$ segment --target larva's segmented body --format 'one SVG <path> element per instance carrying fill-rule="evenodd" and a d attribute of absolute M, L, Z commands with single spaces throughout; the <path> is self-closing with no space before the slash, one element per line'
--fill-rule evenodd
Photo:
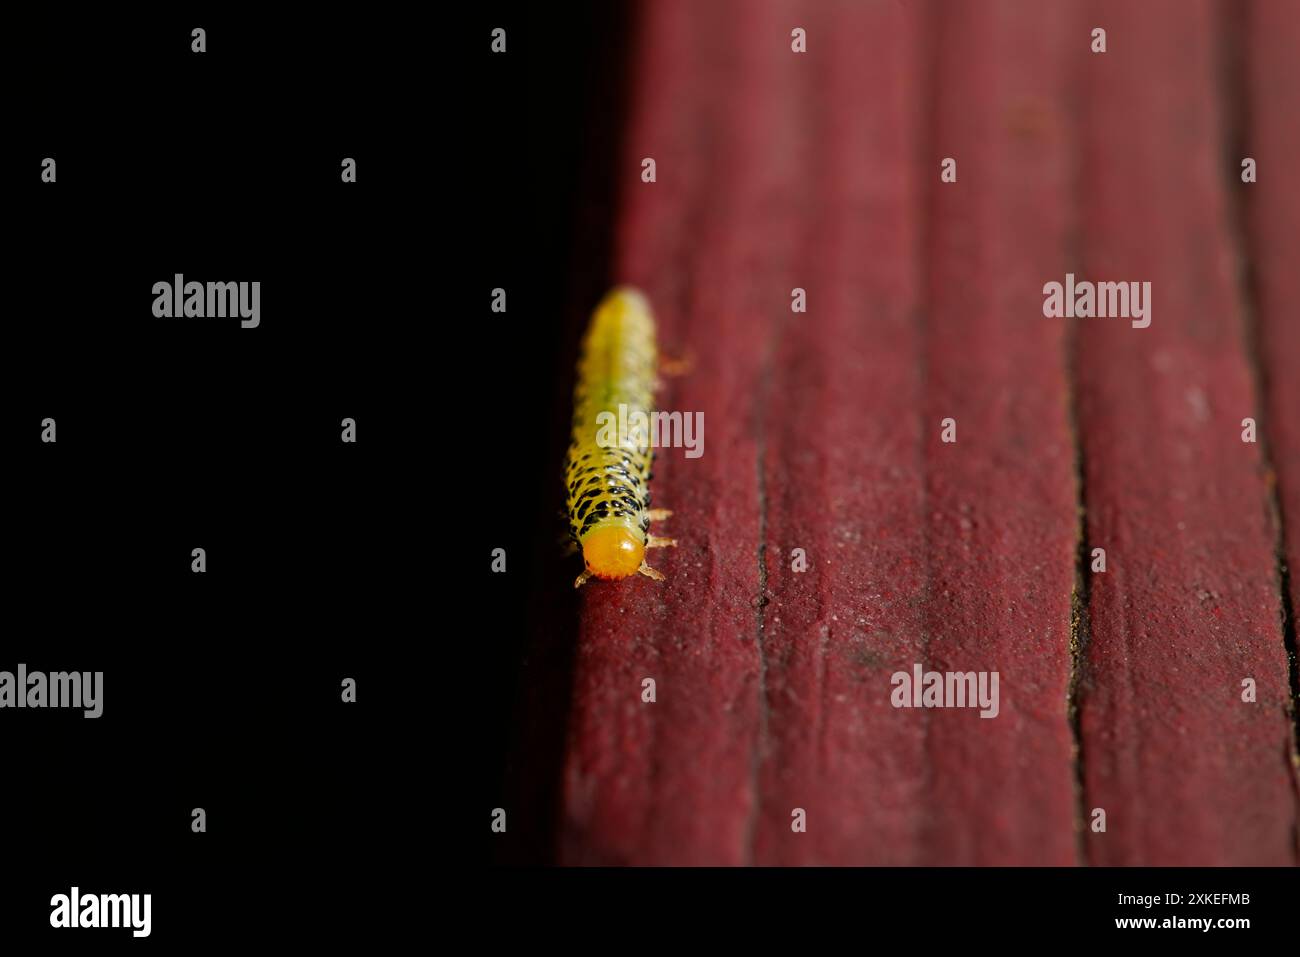
<path fill-rule="evenodd" d="M 650 509 L 649 485 L 652 462 L 649 429 L 635 427 L 639 420 L 648 425 L 652 411 L 657 362 L 654 320 L 644 295 L 625 286 L 609 292 L 596 309 L 585 336 L 577 372 L 571 442 L 566 458 L 567 510 L 571 536 L 582 551 L 586 569 L 575 584 L 580 585 L 590 578 L 621 579 L 640 572 L 654 578 L 663 577 L 644 563 L 645 549 L 675 543 L 648 535 L 651 518 L 666 517 L 666 511 Z M 634 427 L 621 430 L 620 421 Z"/>

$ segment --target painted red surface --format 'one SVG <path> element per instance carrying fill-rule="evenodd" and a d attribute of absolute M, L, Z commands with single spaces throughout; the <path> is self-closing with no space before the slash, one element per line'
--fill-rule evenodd
<path fill-rule="evenodd" d="M 660 451 L 653 503 L 676 512 L 656 533 L 676 535 L 681 547 L 652 555 L 667 577 L 583 589 L 562 784 L 558 859 L 569 864 L 856 864 L 1293 863 L 1295 856 L 1287 677 L 1261 449 L 1238 438 L 1254 400 L 1223 163 L 1214 13 L 1207 2 L 1122 4 L 1092 9 L 1061 3 L 821 3 L 655 0 L 637 18 L 613 279 L 645 288 L 658 312 L 664 349 L 693 355 L 695 372 L 666 385 L 662 408 L 705 413 L 705 455 Z M 1141 331 L 1118 319 L 1045 319 L 1041 285 L 1069 271 L 1093 279 L 1153 281 L 1154 324 Z M 1108 572 L 1091 576 L 1090 632 L 1080 680 L 1081 795 L 1069 708 L 1071 602 L 1080 534 L 1070 378 L 1076 380 L 1089 544 L 1107 548 Z M 926 669 L 1000 672 L 1000 711 L 892 708 L 890 675 L 920 662 Z M 1294 359 L 1294 282 L 1280 253 L 1269 270 L 1264 327 Z M 1294 217 L 1260 207 L 1251 234 L 1295 245 Z M 1261 147 L 1295 157 L 1294 132 L 1261 134 Z M 1080 832 L 1080 811 L 1106 808 L 1107 833 Z M 1093 19 L 1108 27 L 1110 53 L 1087 52 Z M 1279 39 L 1262 69 L 1294 70 Z M 957 183 L 939 183 L 940 160 L 958 159 Z M 1240 679 L 1257 680 L 1259 703 L 1240 702 Z M 790 52 L 792 28 L 807 30 L 808 54 Z M 792 288 L 807 289 L 808 312 L 791 313 Z M 642 158 L 656 159 L 657 183 L 640 183 Z M 957 443 L 939 440 L 944 417 L 957 420 Z M 1280 456 L 1295 455 L 1295 431 L 1279 434 Z M 1274 375 L 1274 405 L 1295 396 Z M 642 702 L 643 679 L 655 679 L 656 702 Z M 791 831 L 794 810 L 806 812 L 807 833 Z M 807 571 L 792 570 L 794 548 L 806 553 Z"/>
<path fill-rule="evenodd" d="M 1089 861 L 1101 864 L 1282 864 L 1294 862 L 1295 803 L 1289 764 L 1292 728 L 1285 710 L 1288 684 L 1273 547 L 1259 446 L 1242 443 L 1240 421 L 1254 406 L 1222 150 L 1224 122 L 1216 76 L 1216 7 L 1204 2 L 1162 5 L 1117 3 L 1097 13 L 1110 26 L 1111 52 L 1086 61 L 1081 142 L 1081 242 L 1076 272 L 1098 278 L 1152 281 L 1153 324 L 1140 331 L 1121 320 L 1078 320 L 1079 419 L 1085 460 L 1089 545 L 1107 549 L 1108 571 L 1091 578 L 1091 633 L 1080 697 L 1086 810 L 1105 809 L 1108 830 L 1087 835 Z M 1242 703 L 1242 681 L 1250 677 L 1258 684 L 1258 703 Z"/>

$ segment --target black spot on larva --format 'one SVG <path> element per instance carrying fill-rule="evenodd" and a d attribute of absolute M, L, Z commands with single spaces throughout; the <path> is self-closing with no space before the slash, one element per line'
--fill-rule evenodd
<path fill-rule="evenodd" d="M 640 526 L 642 532 L 647 532 L 650 526 L 650 521 L 647 515 L 641 519 Z"/>
<path fill-rule="evenodd" d="M 644 496 L 644 507 L 648 508 L 650 504 L 651 500 L 651 492 L 647 489 Z"/>

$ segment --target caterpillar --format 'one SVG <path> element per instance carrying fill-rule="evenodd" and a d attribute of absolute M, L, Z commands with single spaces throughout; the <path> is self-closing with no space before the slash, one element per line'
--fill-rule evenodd
<path fill-rule="evenodd" d="M 575 387 L 571 441 L 567 451 L 565 469 L 569 533 L 584 559 L 584 569 L 575 582 L 577 588 L 590 579 L 620 580 L 638 573 L 662 582 L 665 576 L 645 563 L 646 549 L 676 545 L 676 540 L 649 535 L 650 523 L 669 517 L 671 511 L 650 508 L 653 455 L 648 429 L 611 427 L 620 422 L 650 421 L 658 358 L 653 315 L 644 294 L 627 286 L 611 290 L 596 307 L 583 340 Z"/>

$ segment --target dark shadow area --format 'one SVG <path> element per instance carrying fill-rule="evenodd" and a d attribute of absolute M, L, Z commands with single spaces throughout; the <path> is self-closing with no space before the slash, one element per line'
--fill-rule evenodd
<path fill-rule="evenodd" d="M 483 160 L 473 172 L 484 199 L 469 222 L 482 231 L 477 238 L 479 276 L 471 319 L 479 359 L 488 374 L 473 411 L 468 440 L 473 463 L 466 504 L 475 551 L 471 573 L 481 590 L 481 621 L 472 640 L 483 647 L 482 690 L 474 710 L 484 718 L 478 728 L 488 794 L 480 809 L 505 808 L 507 833 L 492 833 L 482 820 L 488 861 L 506 864 L 552 863 L 579 601 L 572 584 L 581 565 L 563 552 L 562 471 L 578 342 L 591 310 L 608 285 L 620 134 L 627 87 L 630 4 L 589 1 L 554 10 L 488 11 L 480 20 L 485 39 L 497 25 L 506 29 L 507 55 L 492 55 L 484 41 L 484 89 L 475 98 L 482 129 L 466 152 Z M 490 572 L 493 549 L 505 549 L 506 573 Z M 506 312 L 491 312 L 490 292 L 505 289 Z"/>

